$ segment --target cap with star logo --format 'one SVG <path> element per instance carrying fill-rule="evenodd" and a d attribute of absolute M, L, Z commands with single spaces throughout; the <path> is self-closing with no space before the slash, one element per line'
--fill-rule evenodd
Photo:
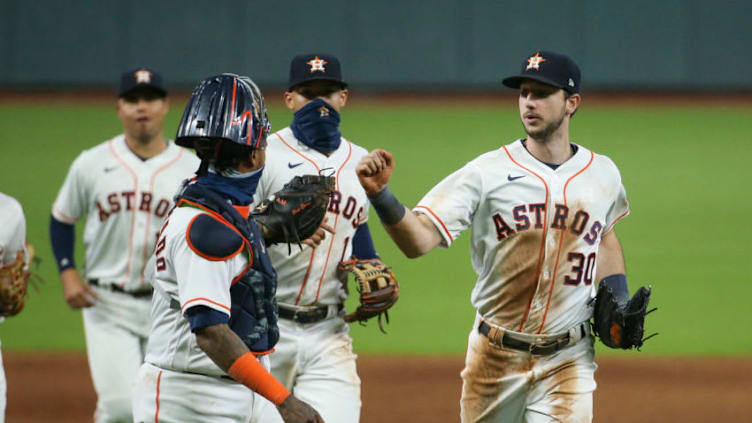
<path fill-rule="evenodd" d="M 341 66 L 339 61 L 335 56 L 328 54 L 320 53 L 318 54 L 308 54 L 298 55 L 293 58 L 290 65 L 288 91 L 292 91 L 295 86 L 308 81 L 317 80 L 327 80 L 339 83 L 343 89 L 349 85 L 342 79 Z"/>
<path fill-rule="evenodd" d="M 524 59 L 522 64 L 520 73 L 503 79 L 502 83 L 506 86 L 512 88 L 519 88 L 521 83 L 526 79 L 530 79 L 563 89 L 571 93 L 580 93 L 581 72 L 577 64 L 569 57 L 563 54 L 550 51 L 538 51 Z"/>
<path fill-rule="evenodd" d="M 155 70 L 147 67 L 140 67 L 125 72 L 121 75 L 120 86 L 118 92 L 118 97 L 122 97 L 134 91 L 143 89 L 157 92 L 163 96 L 167 96 L 167 91 L 164 85 L 162 76 Z"/>

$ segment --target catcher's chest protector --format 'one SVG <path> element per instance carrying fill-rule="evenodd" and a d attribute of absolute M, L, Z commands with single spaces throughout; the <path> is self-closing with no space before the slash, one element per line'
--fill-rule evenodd
<path fill-rule="evenodd" d="M 191 227 L 189 233 L 193 248 L 210 260 L 227 260 L 239 251 L 249 254 L 252 266 L 234 281 L 230 289 L 231 299 L 231 314 L 229 326 L 253 352 L 266 352 L 272 349 L 279 339 L 279 330 L 277 325 L 278 311 L 275 295 L 276 291 L 276 273 L 269 258 L 259 229 L 253 219 L 245 219 L 218 194 L 204 187 L 189 184 L 175 199 L 178 206 L 197 207 L 209 212 L 210 218 L 196 219 L 197 228 Z M 232 242 L 219 242 L 218 235 L 223 235 L 223 239 L 237 239 L 237 245 Z M 217 251 L 217 245 L 227 245 L 226 253 Z M 233 226 L 237 233 L 225 223 L 221 221 L 220 217 Z M 210 229 L 212 236 L 205 236 Z"/>

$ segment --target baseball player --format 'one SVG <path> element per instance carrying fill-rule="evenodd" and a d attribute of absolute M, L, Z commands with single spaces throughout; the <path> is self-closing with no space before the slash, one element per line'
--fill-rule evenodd
<path fill-rule="evenodd" d="M 314 406 L 327 422 L 358 422 L 360 415 L 360 381 L 356 369 L 356 356 L 353 352 L 343 303 L 347 296 L 343 283 L 338 277 L 338 265 L 352 256 L 361 259 L 377 258 L 367 224 L 369 202 L 355 172 L 356 164 L 368 151 L 344 138 L 339 131 L 340 113 L 347 103 L 349 86 L 343 79 L 339 60 L 333 54 L 312 54 L 297 55 L 291 60 L 288 89 L 284 94 L 285 105 L 295 113 L 291 124 L 270 136 L 267 151 L 269 160 L 256 192 L 256 203 L 277 191 L 294 175 L 326 173 L 336 177 L 336 189 L 331 198 L 326 220 L 333 234 L 315 248 L 293 249 L 291 253 L 285 245 L 269 247 L 269 255 L 278 273 L 277 299 L 280 311 L 280 339 L 275 352 L 270 357 L 272 374 L 297 396 Z M 273 408 L 268 408 L 263 422 L 280 421 Z"/>
<path fill-rule="evenodd" d="M 202 161 L 197 177 L 185 186 L 177 197 L 177 203 L 160 233 L 153 260 L 155 295 L 152 302 L 152 322 L 146 357 L 137 377 L 133 406 L 135 422 L 238 422 L 257 421 L 264 397 L 276 405 L 285 422 L 323 422 L 315 410 L 295 397 L 268 372 L 268 357 L 279 336 L 274 298 L 276 274 L 269 260 L 259 226 L 249 215 L 249 207 L 264 167 L 266 139 L 270 126 L 261 92 L 249 78 L 230 74 L 222 74 L 205 80 L 195 89 L 184 112 L 175 141 L 181 145 L 195 148 Z"/>
<path fill-rule="evenodd" d="M 581 103 L 580 70 L 571 58 L 554 52 L 538 51 L 525 59 L 520 73 L 502 80 L 505 86 L 517 89 L 520 117 L 527 136 L 478 157 L 437 184 L 410 213 L 391 193 L 387 184 L 395 165 L 391 153 L 377 149 L 362 160 L 358 167 L 359 178 L 388 233 L 407 257 L 418 257 L 438 246 L 448 248 L 465 229 L 472 228 L 471 251 L 473 267 L 479 276 L 470 298 L 478 313 L 469 336 L 461 402 L 461 416 L 463 422 L 590 422 L 592 418 L 592 393 L 595 389 L 593 343 L 588 323 L 593 313 L 594 281 L 601 281 L 627 293 L 623 252 L 613 229 L 615 224 L 630 212 L 617 166 L 608 158 L 569 141 L 569 122 Z"/>
<path fill-rule="evenodd" d="M 144 265 L 154 248 L 156 236 L 173 204 L 172 198 L 179 188 L 181 181 L 192 175 L 199 163 L 195 155 L 166 139 L 163 134 L 163 123 L 168 110 L 168 99 L 162 77 L 152 68 L 138 68 L 122 74 L 117 102 L 117 112 L 123 126 L 124 133 L 81 153 L 74 161 L 53 205 L 50 223 L 50 235 L 62 282 L 64 298 L 72 309 L 82 309 L 89 364 L 98 400 L 95 415 L 95 422 L 131 422 L 131 395 L 133 378 L 142 362 L 149 329 L 149 311 L 152 289 L 144 274 Z M 85 280 L 76 268 L 74 261 L 74 225 L 83 215 L 87 215 L 83 241 L 86 248 Z"/>
<path fill-rule="evenodd" d="M 0 222 L 4 222 L 0 226 L 0 284 L 5 285 L 12 282 L 6 278 L 20 277 L 27 278 L 29 273 L 5 272 L 13 267 L 24 266 L 28 271 L 28 255 L 26 251 L 26 226 L 24 214 L 21 206 L 18 201 L 4 193 L 0 193 Z M 5 421 L 6 398 L 7 386 L 2 361 L 2 356 L 0 353 L 0 423 Z M 0 315 L 0 324 L 5 320 L 4 315 Z"/>

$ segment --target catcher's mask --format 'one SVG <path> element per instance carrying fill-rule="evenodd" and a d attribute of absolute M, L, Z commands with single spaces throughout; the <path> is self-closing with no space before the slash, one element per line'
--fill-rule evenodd
<path fill-rule="evenodd" d="M 263 149 L 266 145 L 266 139 L 271 127 L 262 95 L 259 89 L 249 77 L 226 73 L 205 79 L 195 88 L 183 114 L 176 136 L 175 143 L 183 147 L 196 148 L 196 142 L 224 140 L 254 149 Z"/>

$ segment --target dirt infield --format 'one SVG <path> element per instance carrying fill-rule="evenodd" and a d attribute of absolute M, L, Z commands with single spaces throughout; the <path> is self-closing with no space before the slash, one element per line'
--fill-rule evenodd
<path fill-rule="evenodd" d="M 752 422 L 752 359 L 642 359 L 601 359 L 596 377 L 599 386 L 595 395 L 595 421 L 612 423 L 633 422 L 712 422 L 721 421 Z M 388 422 L 426 423 L 431 422 L 459 422 L 460 371 L 463 364 L 462 358 L 390 357 L 363 356 L 358 359 L 359 372 L 363 382 L 363 423 Z M 91 422 L 95 398 L 84 353 L 8 353 L 3 355 L 8 383 L 7 422 L 12 423 L 51 422 Z"/>

